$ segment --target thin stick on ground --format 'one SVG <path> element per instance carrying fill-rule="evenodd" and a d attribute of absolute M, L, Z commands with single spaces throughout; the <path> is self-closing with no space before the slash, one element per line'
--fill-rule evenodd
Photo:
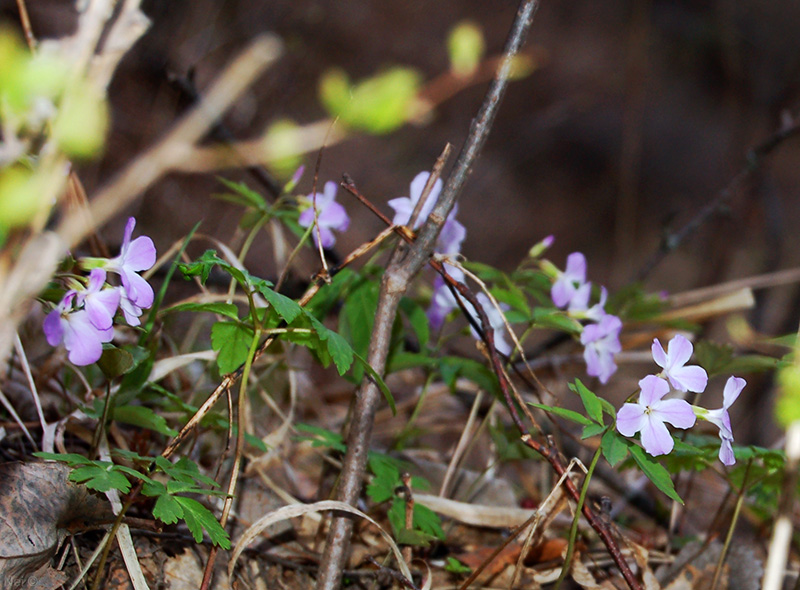
<path fill-rule="evenodd" d="M 467 140 L 428 219 L 422 227 L 415 241 L 409 248 L 402 244 L 395 250 L 383 278 L 367 361 L 379 376 L 384 374 L 392 327 L 400 299 L 411 281 L 430 258 L 436 238 L 455 202 L 488 135 L 507 85 L 514 57 L 523 45 L 538 6 L 538 0 L 522 0 L 504 49 L 504 57 L 477 115 L 472 122 Z M 381 397 L 379 389 L 373 381 L 365 379 L 358 391 L 347 439 L 347 451 L 337 493 L 339 500 L 354 506 L 360 494 L 374 419 Z M 331 525 L 317 583 L 318 590 L 335 590 L 339 587 L 349 548 L 353 522 L 350 518 L 335 515 Z"/>

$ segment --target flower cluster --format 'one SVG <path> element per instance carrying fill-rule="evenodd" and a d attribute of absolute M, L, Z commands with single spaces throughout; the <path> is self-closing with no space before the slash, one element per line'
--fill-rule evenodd
<path fill-rule="evenodd" d="M 68 358 L 75 365 L 84 366 L 96 362 L 102 354 L 102 345 L 113 340 L 113 321 L 118 309 L 122 311 L 126 324 L 138 327 L 143 310 L 152 306 L 155 294 L 149 283 L 137 273 L 150 269 L 156 261 L 156 250 L 152 239 L 146 236 L 131 239 L 136 222 L 134 218 L 130 218 L 126 226 L 120 254 L 113 259 L 97 258 L 84 258 L 79 261 L 80 266 L 90 270 L 88 279 L 81 277 L 71 277 L 67 278 L 69 288 L 58 305 L 46 317 L 42 327 L 49 345 L 56 346 L 63 342 L 69 354 Z M 109 285 L 106 280 L 109 272 L 119 275 L 122 284 L 118 286 Z"/>
<path fill-rule="evenodd" d="M 336 237 L 333 231 L 343 232 L 348 229 L 350 220 L 343 205 L 336 202 L 337 184 L 331 180 L 324 184 L 322 193 L 314 193 L 306 197 L 311 205 L 301 212 L 298 221 L 300 226 L 308 228 L 316 223 L 316 227 L 312 233 L 315 246 L 328 249 L 335 245 Z"/>
<path fill-rule="evenodd" d="M 718 427 L 721 441 L 719 459 L 726 466 L 736 463 L 731 443 L 734 441 L 728 410 L 746 385 L 745 379 L 732 376 L 727 380 L 723 394 L 723 408 L 711 410 L 689 404 L 686 400 L 676 398 L 664 399 L 673 387 L 676 391 L 702 393 L 706 388 L 708 380 L 706 371 L 701 366 L 687 365 L 693 351 L 693 345 L 684 337 L 678 334 L 670 341 L 666 353 L 659 341 L 655 339 L 652 346 L 653 359 L 663 370 L 656 375 L 648 375 L 639 382 L 640 392 L 638 402 L 624 404 L 617 414 L 617 430 L 624 436 L 632 436 L 640 431 L 642 445 L 649 454 L 656 456 L 670 453 L 675 445 L 665 422 L 677 428 L 688 429 L 695 425 L 697 418 L 710 422 Z"/>
<path fill-rule="evenodd" d="M 457 203 L 448 215 L 437 239 L 435 249 L 438 254 L 453 257 L 459 254 L 466 235 L 466 228 L 456 218 L 458 207 Z M 430 177 L 430 172 L 419 172 L 411 182 L 409 196 L 392 199 L 387 203 L 395 212 L 392 222 L 396 225 L 407 225 Z M 431 303 L 426 313 L 432 327 L 437 330 L 442 326 L 447 315 L 459 306 L 456 298 L 439 275 L 434 281 Z M 476 298 L 485 311 L 493 330 L 496 350 L 504 354 L 510 354 L 512 348 L 506 339 L 506 329 L 501 311 L 496 308 L 485 294 L 479 293 Z M 437 178 L 411 229 L 419 229 L 429 216 L 438 198 L 443 186 L 442 180 Z M 465 278 L 464 272 L 459 268 L 444 261 L 444 267 L 447 273 L 458 282 L 463 282 Z M 466 308 L 473 317 L 477 319 L 477 313 L 467 301 Z M 473 336 L 477 338 L 477 333 L 472 329 Z"/>
<path fill-rule="evenodd" d="M 622 326 L 621 320 L 617 316 L 607 313 L 604 308 L 607 298 L 607 290 L 601 286 L 599 301 L 590 306 L 592 284 L 586 280 L 586 258 L 581 252 L 575 252 L 568 256 L 565 270 L 554 269 L 555 279 L 551 288 L 551 297 L 556 307 L 567 310 L 569 315 L 579 320 L 587 320 L 581 334 L 581 342 L 584 347 L 584 357 L 589 375 L 598 377 L 602 384 L 606 384 L 617 368 L 614 358 L 621 350 L 619 336 Z"/>

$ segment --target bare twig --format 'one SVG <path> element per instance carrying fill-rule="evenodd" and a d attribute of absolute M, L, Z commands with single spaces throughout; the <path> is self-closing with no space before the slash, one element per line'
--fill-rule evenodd
<path fill-rule="evenodd" d="M 744 187 L 745 183 L 750 177 L 762 164 L 762 160 L 785 141 L 800 134 L 800 124 L 795 123 L 782 128 L 748 152 L 745 165 L 740 171 L 718 195 L 701 209 L 689 222 L 676 232 L 664 237 L 657 251 L 653 253 L 637 274 L 636 279 L 641 281 L 645 279 L 665 257 L 675 250 L 715 214 L 723 208 Z"/>
<path fill-rule="evenodd" d="M 422 227 L 414 243 L 407 248 L 401 244 L 395 251 L 383 277 L 368 358 L 371 367 L 380 375 L 384 373 L 392 327 L 399 301 L 411 280 L 430 258 L 436 238 L 453 206 L 488 135 L 507 85 L 514 57 L 523 45 L 538 5 L 538 0 L 522 0 L 504 49 L 504 57 L 476 117 L 472 122 L 467 140 L 428 219 Z M 360 493 L 374 418 L 381 396 L 379 389 L 373 381 L 365 379 L 356 395 L 355 405 L 347 439 L 347 450 L 337 495 L 341 501 L 354 505 Z M 339 587 L 342 570 L 348 553 L 353 521 L 342 516 L 333 518 L 317 584 L 319 590 L 334 590 Z"/>

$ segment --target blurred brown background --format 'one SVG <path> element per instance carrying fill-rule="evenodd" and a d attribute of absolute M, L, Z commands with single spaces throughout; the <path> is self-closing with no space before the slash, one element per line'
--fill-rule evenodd
<path fill-rule="evenodd" d="M 663 235 L 684 225 L 744 167 L 747 150 L 779 129 L 782 118 L 800 113 L 800 3 L 788 0 L 542 1 L 527 44 L 539 58 L 539 67 L 531 76 L 510 86 L 494 129 L 460 201 L 460 217 L 469 230 L 464 252 L 468 258 L 512 269 L 534 243 L 552 232 L 558 238 L 551 257 L 558 265 L 575 249 L 587 253 L 590 279 L 617 289 L 629 280 L 657 247 Z M 517 6 L 515 2 L 478 0 L 400 1 L 271 0 L 155 0 L 142 3 L 153 25 L 125 59 L 110 89 L 114 120 L 106 155 L 100 163 L 82 168 L 81 176 L 90 191 L 166 132 L 186 104 L 168 78 L 193 72 L 201 92 L 249 39 L 262 32 L 276 32 L 286 44 L 286 54 L 232 110 L 225 121 L 237 138 L 255 137 L 271 121 L 288 116 L 302 125 L 326 116 L 317 100 L 317 80 L 328 67 L 340 66 L 356 80 L 394 64 L 414 66 L 429 80 L 447 69 L 446 35 L 459 20 L 472 19 L 484 29 L 489 55 L 500 51 Z M 800 141 L 789 141 L 767 160 L 748 187 L 648 277 L 647 288 L 674 292 L 798 265 L 800 252 L 798 185 Z M 418 171 L 429 168 L 447 140 L 459 147 L 487 86 L 480 84 L 441 104 L 433 121 L 424 127 L 407 126 L 387 137 L 357 137 L 325 151 L 319 180 L 338 180 L 345 171 L 378 203 L 407 194 L 409 182 Z M 172 175 L 146 192 L 131 212 L 162 250 L 203 219 L 201 231 L 227 238 L 238 220 L 239 209 L 209 197 L 221 188 L 212 175 Z M 759 307 L 749 316 L 757 330 L 778 334 L 796 329 L 799 305 L 793 287 L 760 293 Z M 44 36 L 70 30 L 72 2 L 35 0 L 29 3 L 35 33 Z M 382 229 L 379 222 L 341 194 L 355 221 L 339 242 L 343 253 Z M 16 23 L 15 2 L 1 0 L 3 20 Z M 110 243 L 119 241 L 123 219 L 103 229 Z M 257 249 L 247 263 L 257 271 L 270 272 Z M 299 187 L 310 191 L 311 176 L 308 172 Z M 231 171 L 230 178 L 247 179 L 246 175 Z"/>

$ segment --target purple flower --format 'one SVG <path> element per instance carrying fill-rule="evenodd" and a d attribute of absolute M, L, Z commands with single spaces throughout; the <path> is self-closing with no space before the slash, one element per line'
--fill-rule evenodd
<path fill-rule="evenodd" d="M 324 185 L 322 194 L 318 192 L 308 196 L 312 206 L 301 213 L 298 222 L 303 227 L 309 227 L 315 223 L 315 209 L 316 211 L 316 227 L 312 234 L 314 242 L 317 247 L 321 244 L 323 248 L 332 248 L 337 240 L 332 230 L 343 232 L 347 230 L 350 220 L 343 205 L 335 201 L 337 190 L 337 183 L 328 180 Z"/>
<path fill-rule="evenodd" d="M 91 321 L 89 312 L 85 309 L 72 310 L 72 305 L 77 295 L 76 291 L 68 291 L 57 307 L 47 315 L 44 321 L 43 329 L 49 345 L 56 346 L 63 342 L 69 353 L 68 358 L 74 365 L 83 366 L 96 362 L 102 354 L 102 343 L 111 341 L 113 337 L 113 330 L 110 326 L 106 329 L 98 329 Z"/>
<path fill-rule="evenodd" d="M 410 196 L 392 199 L 387 204 L 396 211 L 392 222 L 396 225 L 407 225 L 415 208 L 421 197 L 425 186 L 430 176 L 430 172 L 420 172 L 412 181 L 410 185 Z M 455 205 L 446 219 L 439 236 L 437 240 L 436 251 L 442 254 L 456 254 L 460 252 L 462 243 L 466 235 L 466 228 L 455 219 L 457 212 L 457 205 Z M 437 200 L 443 185 L 441 179 L 437 179 L 432 188 L 416 220 L 412 229 L 418 229 L 429 216 Z"/>
<path fill-rule="evenodd" d="M 132 327 L 140 326 L 140 318 L 143 312 L 142 308 L 138 306 L 127 297 L 127 293 L 123 287 L 118 287 L 117 291 L 120 297 L 119 300 L 119 307 L 123 313 L 126 323 Z"/>
<path fill-rule="evenodd" d="M 154 299 L 154 292 L 148 282 L 137 273 L 149 269 L 155 264 L 156 256 L 156 250 L 152 239 L 146 236 L 141 236 L 131 241 L 131 237 L 137 221 L 132 217 L 127 221 L 120 255 L 110 260 L 104 265 L 106 269 L 119 274 L 128 298 L 138 306 L 144 308 L 150 307 Z"/>
<path fill-rule="evenodd" d="M 732 376 L 727 381 L 723 393 L 723 407 L 715 410 L 710 410 L 695 407 L 694 410 L 698 417 L 714 424 L 719 428 L 719 435 L 721 439 L 721 444 L 719 454 L 719 458 L 722 463 L 727 466 L 732 466 L 735 462 L 735 458 L 732 447 L 732 443 L 734 439 L 728 410 L 738 397 L 746 384 L 746 380 Z"/>
<path fill-rule="evenodd" d="M 568 256 L 565 270 L 560 272 L 558 277 L 553 284 L 551 290 L 551 297 L 555 305 L 560 308 L 564 308 L 568 306 L 578 291 L 586 282 L 586 260 L 583 254 L 579 252 L 574 252 Z"/>
<path fill-rule="evenodd" d="M 442 277 L 437 274 L 433 284 L 433 295 L 431 299 L 431 303 L 426 312 L 429 321 L 433 330 L 438 330 L 442 325 L 446 316 L 454 309 L 458 307 L 458 303 Z M 451 266 L 445 263 L 444 268 L 451 277 L 457 281 L 464 282 L 464 273 L 460 268 Z"/>
<path fill-rule="evenodd" d="M 77 293 L 76 304 L 84 306 L 90 321 L 98 330 L 107 330 L 112 327 L 113 318 L 120 303 L 120 291 L 114 288 L 104 289 L 106 278 L 106 271 L 101 268 L 96 268 L 91 271 L 87 288 Z"/>
<path fill-rule="evenodd" d="M 619 336 L 622 326 L 622 321 L 616 316 L 606 313 L 597 324 L 589 324 L 585 326 L 581 335 L 581 342 L 584 346 L 584 358 L 587 365 L 587 374 L 598 377 L 603 384 L 607 383 L 617 368 L 613 356 L 621 351 Z"/>
<path fill-rule="evenodd" d="M 493 337 L 496 350 L 505 355 L 509 355 L 512 351 L 512 347 L 506 339 L 507 333 L 503 313 L 496 308 L 489 297 L 485 293 L 481 292 L 476 295 L 476 299 L 483 309 L 493 331 Z M 477 313 L 474 308 L 469 302 L 465 302 L 466 307 L 472 316 L 480 326 L 480 321 Z M 470 326 L 472 335 L 477 339 L 479 336 L 472 326 Z M 500 304 L 500 308 L 504 310 L 510 307 L 505 304 Z"/>
<path fill-rule="evenodd" d="M 591 283 L 587 282 L 580 286 L 576 291 L 569 303 L 568 310 L 569 314 L 580 319 L 587 319 L 599 323 L 606 314 L 604 307 L 607 300 L 608 293 L 605 287 L 601 287 L 601 293 L 599 302 L 590 307 L 589 302 L 591 291 Z"/>
<path fill-rule="evenodd" d="M 663 370 L 662 374 L 666 377 L 674 388 L 681 391 L 701 392 L 705 390 L 708 379 L 706 371 L 701 366 L 684 366 L 691 356 L 693 351 L 693 345 L 684 336 L 676 335 L 668 344 L 668 352 L 665 352 L 658 339 L 654 339 L 652 347 L 652 353 L 654 360 Z"/>
<path fill-rule="evenodd" d="M 674 441 L 667 428 L 665 422 L 675 427 L 685 429 L 695 425 L 696 417 L 689 403 L 680 399 L 662 399 L 670 390 L 668 382 L 654 375 L 648 375 L 639 382 L 641 390 L 638 403 L 625 403 L 617 414 L 617 430 L 624 436 L 631 437 L 637 432 L 641 432 L 641 441 L 645 450 L 652 456 L 667 454 L 674 448 Z"/>

